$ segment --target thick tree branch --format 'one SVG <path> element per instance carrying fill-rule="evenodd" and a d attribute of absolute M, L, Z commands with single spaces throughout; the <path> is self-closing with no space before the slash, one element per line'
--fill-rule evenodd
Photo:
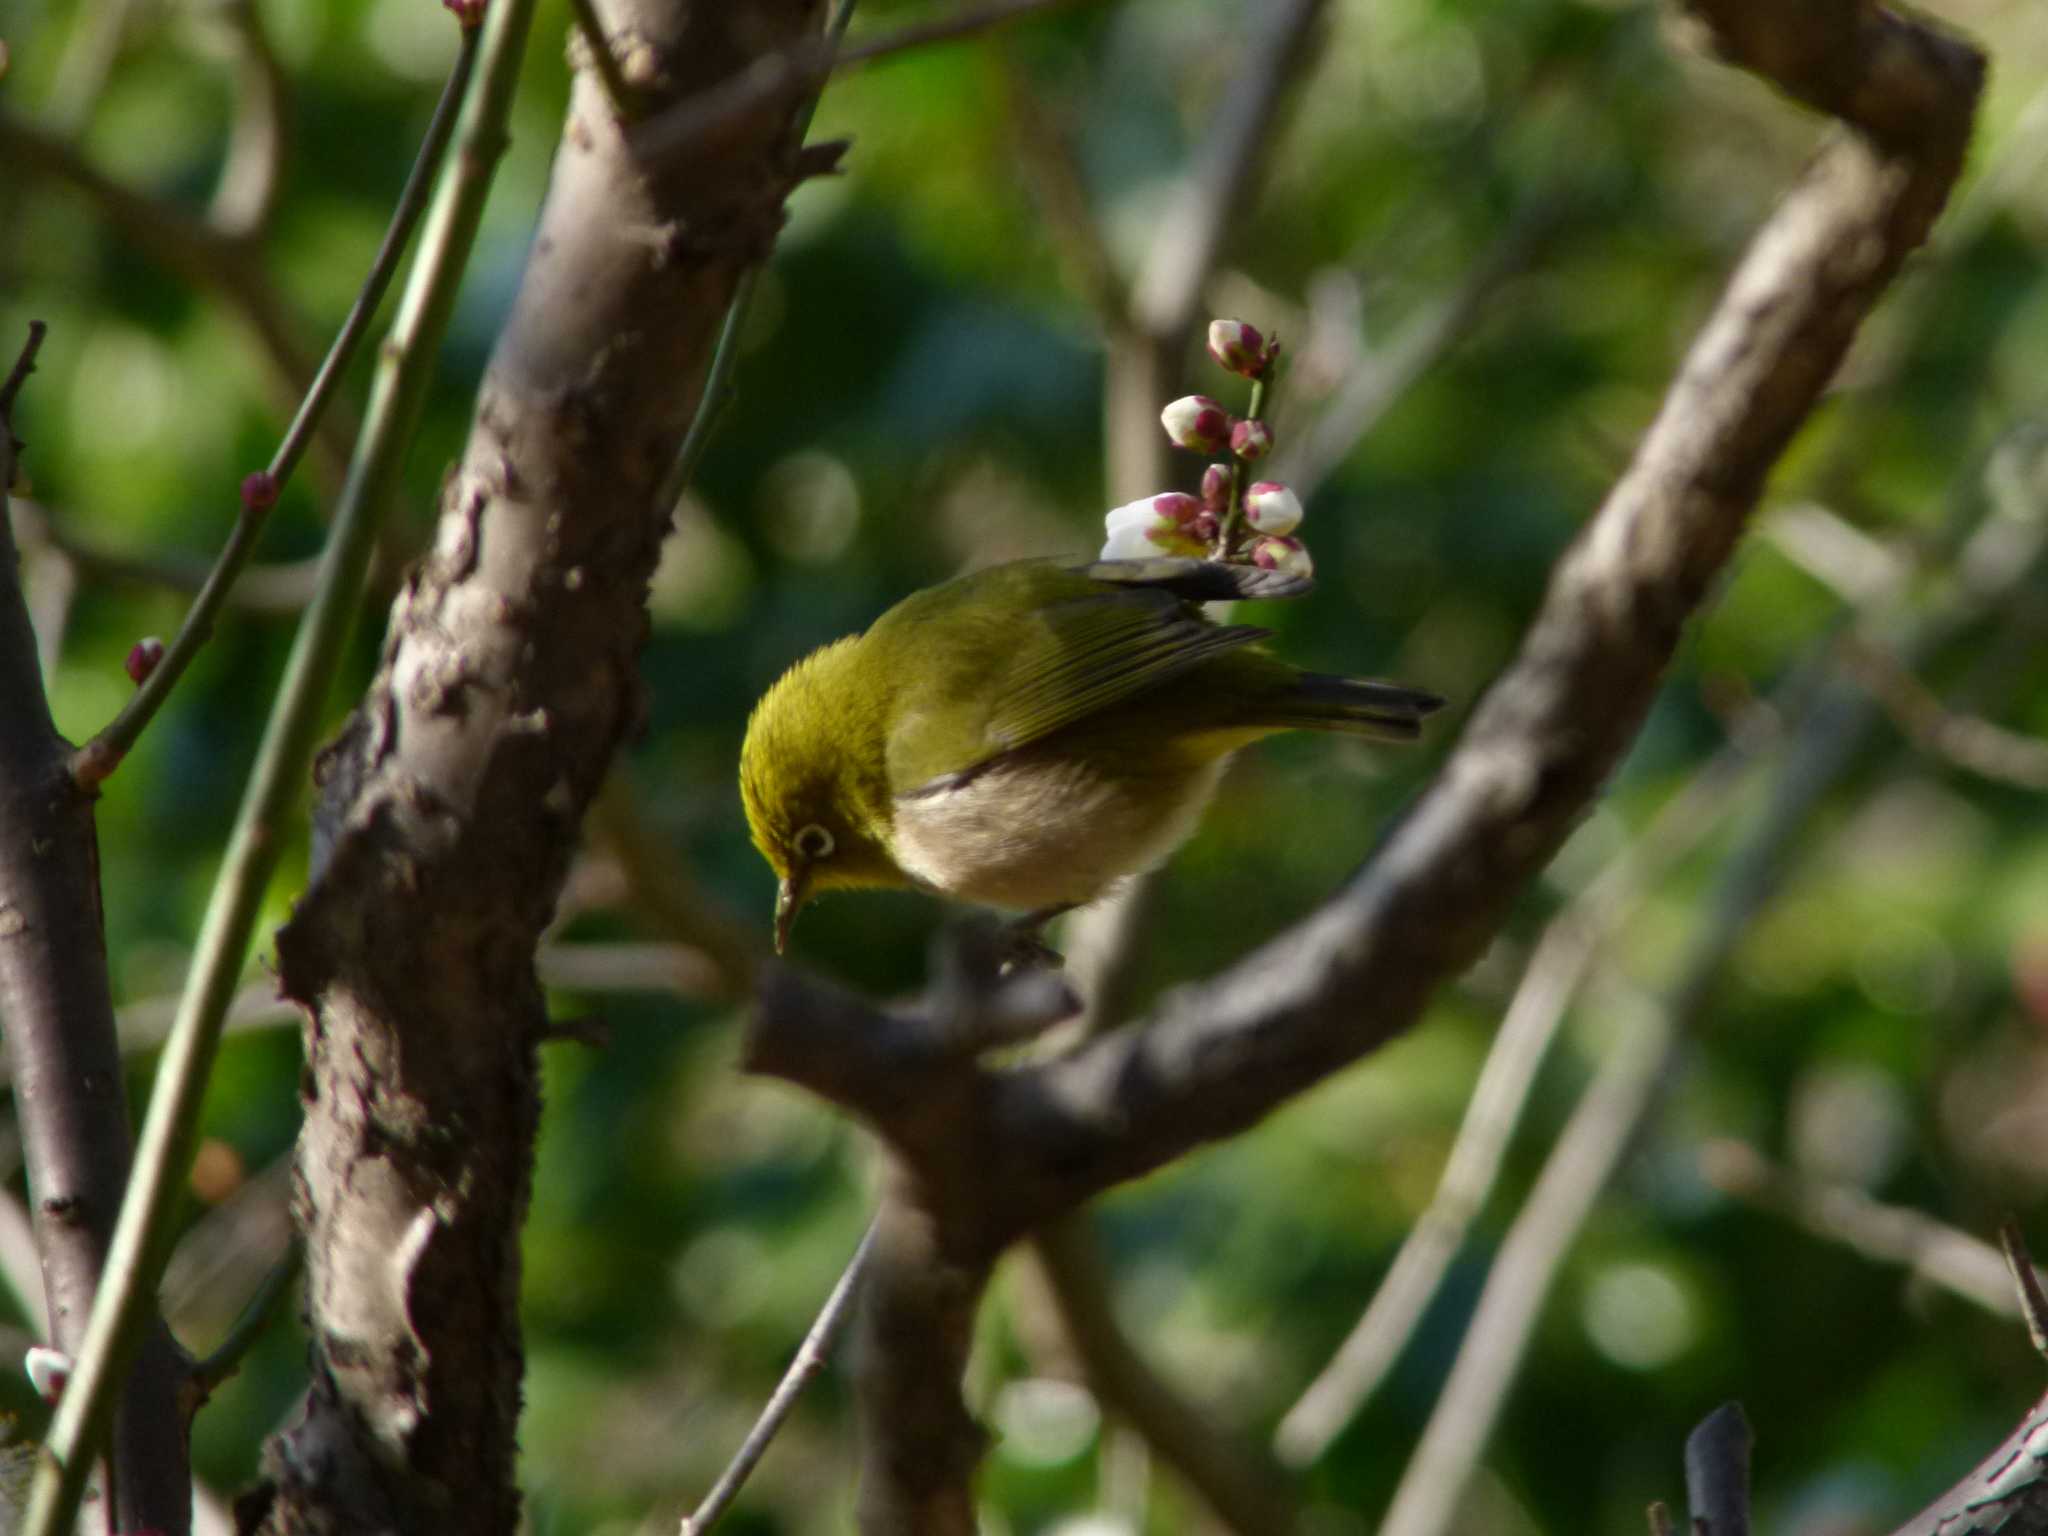
<path fill-rule="evenodd" d="M 1151 1018 L 1045 1063 L 1003 1071 L 927 1072 L 914 1092 L 889 1065 L 901 1046 L 869 1008 L 785 974 L 764 994 L 749 1050 L 756 1066 L 791 1063 L 796 1036 L 811 1043 L 799 1079 L 874 1120 L 904 1162 L 897 1198 L 919 1208 L 899 1221 L 935 1260 L 923 1285 L 875 1286 L 891 1303 L 891 1346 L 919 1375 L 867 1409 L 870 1530 L 953 1531 L 967 1509 L 971 1443 L 956 1392 L 962 1285 L 977 1286 L 993 1256 L 1017 1237 L 1108 1187 L 1252 1124 L 1282 1102 L 1410 1026 L 1437 987 L 1469 965 L 1584 810 L 1635 734 L 1686 621 L 1726 562 L 1774 461 L 1820 396 L 1859 326 L 1907 255 L 1924 240 L 1960 169 L 1982 73 L 1982 57 L 1963 44 L 1860 4 L 1814 8 L 1833 23 L 1821 68 L 1810 50 L 1768 54 L 1792 94 L 1840 106 L 1867 132 L 1836 132 L 1752 243 L 1623 478 L 1560 565 L 1518 657 L 1480 706 L 1445 770 L 1366 867 L 1317 914 L 1220 976 L 1167 997 Z M 1719 34 L 1739 24 L 1745 62 L 1780 7 L 1728 2 L 1700 9 Z M 941 1446 L 958 1483 L 937 1487 L 929 1460 L 913 1479 L 904 1464 L 914 1445 Z M 1814 24 L 1805 12 L 1787 30 L 1804 36 Z"/>
<path fill-rule="evenodd" d="M 308 1102 L 298 1161 L 315 1384 L 303 1420 L 271 1443 L 263 1529 L 284 1531 L 315 1521 L 499 1533 L 517 1524 L 513 1439 L 519 1399 L 518 1250 L 538 1107 L 535 1047 L 547 1026 L 532 959 L 574 849 L 581 815 L 641 709 L 634 663 L 645 632 L 644 596 L 670 512 L 655 493 L 693 411 L 721 316 L 740 273 L 769 249 L 797 169 L 785 108 L 758 110 L 732 121 L 718 140 L 655 165 L 622 132 L 594 77 L 580 76 L 525 275 L 483 383 L 470 441 L 445 490 L 435 546 L 394 604 L 381 670 L 321 767 L 314 881 L 277 943 L 284 988 L 307 1008 Z M 764 51 L 790 48 L 818 29 L 816 0 L 710 7 L 640 0 L 607 9 L 611 31 L 634 39 L 632 77 L 655 109 L 734 78 Z"/>

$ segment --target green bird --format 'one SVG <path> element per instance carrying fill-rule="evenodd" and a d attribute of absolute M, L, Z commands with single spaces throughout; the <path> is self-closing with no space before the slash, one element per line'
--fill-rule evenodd
<path fill-rule="evenodd" d="M 918 592 L 889 609 L 865 633 L 836 641 L 798 662 L 764 694 L 749 720 L 739 776 L 752 838 L 778 877 L 775 948 L 784 949 L 797 912 L 819 891 L 863 887 L 919 887 L 965 902 L 1023 913 L 1025 931 L 1164 861 L 1192 832 L 1231 755 L 1257 738 L 1299 728 L 1409 741 L 1442 699 L 1403 685 L 1309 673 L 1257 646 L 1269 630 L 1211 622 L 1197 604 L 1214 599 L 1297 595 L 1311 585 L 1306 577 L 1186 558 L 1068 564 L 1038 559 L 993 566 Z"/>

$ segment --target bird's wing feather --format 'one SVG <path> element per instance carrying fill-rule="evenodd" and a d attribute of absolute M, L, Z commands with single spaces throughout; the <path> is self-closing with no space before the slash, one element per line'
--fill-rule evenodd
<path fill-rule="evenodd" d="M 1141 693 L 1205 661 L 1263 638 L 1270 632 L 1246 626 L 1217 626 L 1177 594 L 1195 562 L 1157 562 L 1175 567 L 1154 584 L 1121 571 L 1122 580 L 1104 581 L 1097 566 L 1078 571 L 1047 564 L 1002 566 L 982 575 L 994 590 L 960 594 L 943 606 L 902 604 L 869 632 L 887 649 L 918 648 L 917 695 L 903 699 L 888 744 L 889 781 L 898 795 L 925 793 L 953 784 L 997 758 Z"/>

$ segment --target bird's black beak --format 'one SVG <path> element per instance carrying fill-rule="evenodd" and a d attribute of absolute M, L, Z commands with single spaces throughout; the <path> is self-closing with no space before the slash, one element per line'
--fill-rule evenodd
<path fill-rule="evenodd" d="M 809 870 L 802 866 L 793 866 L 789 875 L 779 882 L 774 921 L 774 937 L 775 951 L 779 955 L 785 952 L 794 920 L 808 898 Z"/>

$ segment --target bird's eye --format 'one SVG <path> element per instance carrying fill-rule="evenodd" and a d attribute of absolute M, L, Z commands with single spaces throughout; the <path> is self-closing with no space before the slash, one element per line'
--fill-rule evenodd
<path fill-rule="evenodd" d="M 835 841 L 831 833 L 823 826 L 813 823 L 805 826 L 795 834 L 794 843 L 796 850 L 806 858 L 815 860 L 829 857 L 835 850 Z"/>

